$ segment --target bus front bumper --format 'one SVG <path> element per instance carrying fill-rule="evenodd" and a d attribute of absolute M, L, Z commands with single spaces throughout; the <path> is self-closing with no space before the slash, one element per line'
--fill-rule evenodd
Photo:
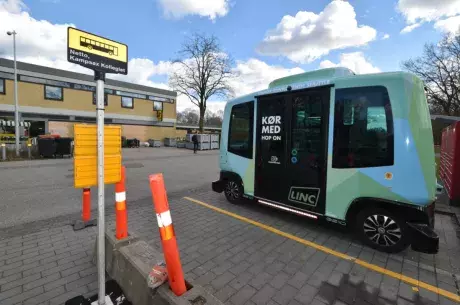
<path fill-rule="evenodd" d="M 411 245 L 412 250 L 419 252 L 430 254 L 434 254 L 438 253 L 439 247 L 439 237 L 430 225 L 418 223 L 411 223 L 409 222 L 407 223 L 410 235 Z"/>
<path fill-rule="evenodd" d="M 219 180 L 212 182 L 212 189 L 213 191 L 218 193 L 222 193 L 224 189 L 224 181 L 219 179 Z"/>

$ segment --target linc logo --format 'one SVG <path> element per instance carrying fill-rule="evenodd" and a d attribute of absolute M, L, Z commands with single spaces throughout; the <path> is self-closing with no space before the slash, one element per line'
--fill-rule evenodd
<path fill-rule="evenodd" d="M 312 206 L 316 206 L 319 198 L 320 193 L 320 189 L 318 188 L 302 187 L 291 187 L 289 194 L 289 201 L 305 204 Z"/>

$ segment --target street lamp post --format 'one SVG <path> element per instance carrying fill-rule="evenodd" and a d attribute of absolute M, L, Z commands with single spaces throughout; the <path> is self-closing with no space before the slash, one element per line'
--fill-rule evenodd
<path fill-rule="evenodd" d="M 13 43 L 14 65 L 14 89 L 15 111 L 15 142 L 16 156 L 19 157 L 20 155 L 20 149 L 19 122 L 19 107 L 18 102 L 17 81 L 17 76 L 16 55 L 16 35 L 17 33 L 13 30 L 14 31 L 9 31 L 6 33 L 10 36 L 13 36 Z"/>

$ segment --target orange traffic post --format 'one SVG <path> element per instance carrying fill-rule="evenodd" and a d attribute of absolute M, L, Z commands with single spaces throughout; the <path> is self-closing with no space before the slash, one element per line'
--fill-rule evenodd
<path fill-rule="evenodd" d="M 90 188 L 84 188 L 83 191 L 82 210 L 82 218 L 83 222 L 87 222 L 90 221 L 91 215 L 91 201 Z"/>
<path fill-rule="evenodd" d="M 72 224 L 75 231 L 84 229 L 85 228 L 89 226 L 93 226 L 97 225 L 97 223 L 96 219 L 91 219 L 91 192 L 89 187 L 87 188 L 83 188 L 82 197 L 82 209 L 81 220 L 75 220 Z"/>
<path fill-rule="evenodd" d="M 186 287 L 177 244 L 176 238 L 172 222 L 164 181 L 162 173 L 149 176 L 150 187 L 152 194 L 153 204 L 156 212 L 158 225 L 161 238 L 168 275 L 169 284 L 171 289 L 175 295 L 179 296 L 186 292 Z"/>
<path fill-rule="evenodd" d="M 116 204 L 115 202 L 116 216 L 116 238 L 119 240 L 127 237 L 128 235 L 127 219 L 126 200 L 126 193 L 125 182 L 126 178 L 125 175 L 126 171 L 124 165 L 121 168 L 121 180 L 115 184 L 115 198 Z"/>

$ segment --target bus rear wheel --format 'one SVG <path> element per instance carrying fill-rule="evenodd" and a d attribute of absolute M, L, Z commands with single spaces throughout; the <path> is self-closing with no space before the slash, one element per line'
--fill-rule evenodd
<path fill-rule="evenodd" d="M 224 193 L 228 201 L 233 204 L 237 204 L 237 203 L 241 202 L 243 194 L 243 188 L 240 182 L 238 182 L 232 179 L 228 179 L 225 183 Z"/>
<path fill-rule="evenodd" d="M 401 252 L 409 246 L 410 242 L 408 235 L 408 229 L 404 220 L 400 217 L 381 208 L 370 208 L 360 212 L 356 218 L 356 232 L 362 241 L 369 246 L 382 252 L 393 253 Z"/>

